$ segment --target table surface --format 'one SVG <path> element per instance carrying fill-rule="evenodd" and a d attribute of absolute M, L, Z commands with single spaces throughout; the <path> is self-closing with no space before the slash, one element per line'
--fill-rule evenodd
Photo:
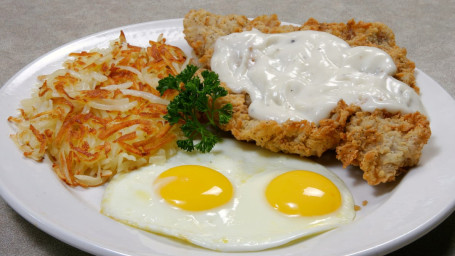
<path fill-rule="evenodd" d="M 455 1 L 309 1 L 286 0 L 274 1 L 209 1 L 205 0 L 181 1 L 152 1 L 138 0 L 131 2 L 98 0 L 68 1 L 56 1 L 0 0 L 0 61 L 0 85 L 4 84 L 17 72 L 38 57 L 66 43 L 91 34 L 120 26 L 162 19 L 181 18 L 191 9 L 203 8 L 215 13 L 223 14 L 234 13 L 254 17 L 258 15 L 275 13 L 283 20 L 294 23 L 302 23 L 312 16 L 322 22 L 345 22 L 352 18 L 365 21 L 380 21 L 392 28 L 395 33 L 397 43 L 407 49 L 409 58 L 415 62 L 417 67 L 437 81 L 451 96 L 455 98 L 455 73 L 453 69 L 455 58 Z M 57 240 L 29 223 L 19 215 L 0 197 L 0 255 L 88 255 L 88 254 Z M 451 214 L 442 224 L 416 241 L 394 252 L 389 255 L 455 255 L 455 214 Z"/>

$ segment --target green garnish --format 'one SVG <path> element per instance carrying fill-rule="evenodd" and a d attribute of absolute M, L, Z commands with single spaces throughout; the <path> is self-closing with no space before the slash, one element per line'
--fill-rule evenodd
<path fill-rule="evenodd" d="M 172 125 L 177 123 L 182 120 L 181 130 L 188 139 L 177 141 L 178 147 L 191 152 L 196 149 L 203 153 L 210 152 L 213 147 L 216 143 L 221 141 L 220 137 L 213 133 L 211 127 L 218 128 L 214 120 L 217 115 L 219 124 L 227 124 L 232 115 L 232 105 L 228 104 L 224 105 L 220 108 L 215 108 L 215 101 L 220 97 L 226 96 L 227 92 L 224 88 L 220 86 L 218 75 L 214 72 L 206 70 L 202 71 L 201 74 L 203 81 L 195 74 L 199 67 L 192 65 L 188 65 L 181 73 L 175 76 L 171 75 L 159 81 L 158 91 L 163 95 L 167 89 L 174 89 L 180 92 L 168 105 L 167 108 L 168 113 L 163 117 Z M 203 124 L 200 117 L 204 117 L 209 121 Z M 194 140 L 199 138 L 201 140 L 195 146 Z"/>

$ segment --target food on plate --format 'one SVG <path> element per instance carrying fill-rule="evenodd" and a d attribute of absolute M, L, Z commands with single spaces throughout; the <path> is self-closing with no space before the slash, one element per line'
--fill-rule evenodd
<path fill-rule="evenodd" d="M 187 65 L 187 58 L 181 49 L 166 44 L 164 38 L 159 38 L 157 42 L 150 41 L 150 46 L 144 48 L 131 45 L 127 43 L 125 36 L 122 31 L 119 39 L 111 42 L 108 48 L 69 54 L 69 59 L 65 61 L 62 68 L 48 75 L 40 76 L 40 85 L 31 97 L 21 102 L 20 115 L 7 119 L 17 127 L 17 132 L 11 136 L 26 157 L 41 161 L 47 153 L 53 164 L 53 169 L 60 179 L 72 186 L 97 186 L 107 181 L 117 173 L 134 169 L 151 163 L 163 161 L 176 152 L 176 140 L 180 135 L 179 131 L 163 119 L 167 105 L 177 92 L 173 90 L 169 90 L 161 96 L 156 89 L 159 80 L 171 74 L 176 75 Z"/>
<path fill-rule="evenodd" d="M 222 251 L 254 251 L 275 247 L 303 237 L 314 235 L 352 221 L 355 215 L 353 198 L 348 188 L 335 174 L 315 162 L 296 156 L 276 153 L 233 139 L 225 138 L 208 153 L 188 152 L 180 150 L 164 164 L 155 164 L 141 168 L 133 172 L 119 173 L 107 184 L 101 206 L 102 213 L 116 220 L 137 228 L 165 235 L 176 237 L 206 248 Z"/>
<path fill-rule="evenodd" d="M 221 106 L 228 103 L 233 105 L 233 115 L 229 123 L 218 125 L 223 129 L 231 132 L 236 139 L 255 142 L 259 146 L 276 152 L 280 151 L 305 156 L 321 156 L 326 150 L 335 150 L 344 167 L 350 165 L 359 166 L 364 172 L 363 178 L 371 185 L 392 181 L 399 175 L 418 163 L 423 148 L 432 133 L 419 96 L 419 88 L 415 85 L 414 63 L 406 57 L 406 50 L 396 45 L 393 32 L 383 24 L 350 21 L 346 23 L 320 23 L 311 18 L 303 26 L 282 25 L 275 15 L 258 17 L 252 20 L 240 15 L 216 15 L 203 10 L 192 10 L 184 17 L 184 30 L 185 38 L 199 59 L 201 65 L 218 73 L 229 94 L 215 102 Z"/>

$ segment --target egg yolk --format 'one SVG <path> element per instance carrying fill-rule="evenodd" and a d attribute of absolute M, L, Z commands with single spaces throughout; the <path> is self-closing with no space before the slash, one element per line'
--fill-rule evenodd
<path fill-rule="evenodd" d="M 333 212 L 341 206 L 341 195 L 337 187 L 327 178 L 319 174 L 313 172 L 302 170 L 295 170 L 280 175 L 274 178 L 268 185 L 265 192 L 267 200 L 272 207 L 285 214 L 295 216 L 314 216 L 327 214 Z"/>
<path fill-rule="evenodd" d="M 172 205 L 184 210 L 195 211 L 199 211 L 208 210 L 223 205 L 231 200 L 233 193 L 233 187 L 229 180 L 222 174 L 210 168 L 196 165 L 184 165 L 171 168 L 160 174 L 155 181 L 154 184 L 157 188 L 160 195 L 165 201 Z"/>

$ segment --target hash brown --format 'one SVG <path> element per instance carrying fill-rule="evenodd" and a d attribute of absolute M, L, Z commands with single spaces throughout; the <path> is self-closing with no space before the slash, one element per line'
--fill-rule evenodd
<path fill-rule="evenodd" d="M 47 154 L 53 165 L 53 169 L 59 178 L 71 186 L 97 186 L 106 182 L 118 172 L 129 171 L 151 163 L 161 162 L 176 152 L 176 141 L 180 133 L 178 129 L 168 123 L 163 117 L 167 112 L 167 104 L 177 93 L 169 89 L 162 97 L 156 89 L 159 80 L 171 74 L 175 75 L 181 72 L 188 60 L 182 49 L 166 44 L 164 38 L 160 38 L 156 41 L 150 41 L 148 47 L 139 47 L 128 44 L 122 31 L 119 38 L 111 42 L 109 48 L 71 53 L 61 69 L 39 77 L 40 81 L 39 87 L 29 98 L 22 101 L 19 116 L 11 116 L 7 119 L 16 126 L 18 132 L 10 135 L 26 157 L 41 161 Z"/>

